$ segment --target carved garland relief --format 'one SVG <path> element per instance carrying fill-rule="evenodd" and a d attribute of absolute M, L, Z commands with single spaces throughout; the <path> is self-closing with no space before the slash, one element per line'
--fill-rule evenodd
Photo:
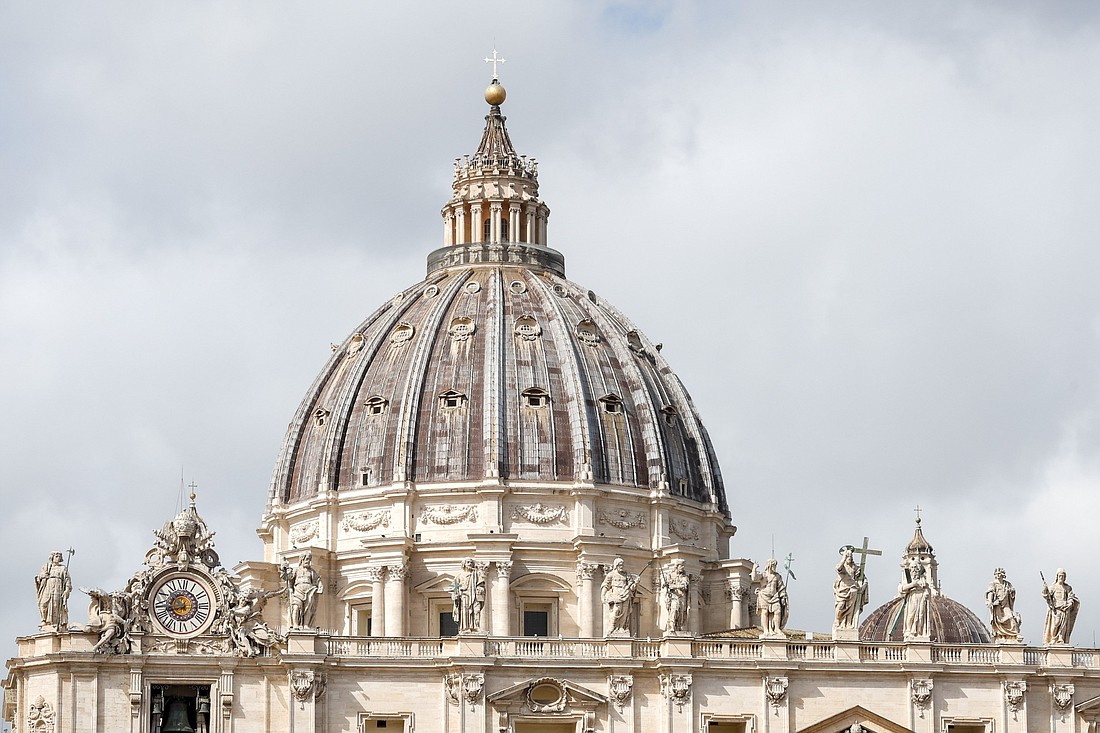
<path fill-rule="evenodd" d="M 544 504 L 538 502 L 533 505 L 518 505 L 513 507 L 512 514 L 512 519 L 520 519 L 534 524 L 545 525 L 557 522 L 564 523 L 568 521 L 568 511 L 564 505 L 556 504 Z"/>
<path fill-rule="evenodd" d="M 645 529 L 647 525 L 646 518 L 646 513 L 641 511 L 632 512 L 624 509 L 617 509 L 609 510 L 601 509 L 596 516 L 599 523 L 607 524 L 620 529 L 629 529 L 636 528 Z"/>
<path fill-rule="evenodd" d="M 442 505 L 428 506 L 423 508 L 419 520 L 427 524 L 446 525 L 451 525 L 463 522 L 474 522 L 478 520 L 479 511 L 477 505 L 457 505 L 446 504 Z"/>
<path fill-rule="evenodd" d="M 295 526 L 290 529 L 289 536 L 291 543 L 296 547 L 303 545 L 307 543 L 318 536 L 319 532 L 319 524 L 315 519 Z"/>
<path fill-rule="evenodd" d="M 691 541 L 700 539 L 699 526 L 697 523 L 688 520 L 676 518 L 670 518 L 669 529 L 671 534 L 685 541 Z"/>
<path fill-rule="evenodd" d="M 342 529 L 346 532 L 354 531 L 363 532 L 368 532 L 381 527 L 389 527 L 392 512 L 388 509 L 369 512 L 365 512 L 357 514 L 352 514 L 345 516 L 341 523 Z"/>

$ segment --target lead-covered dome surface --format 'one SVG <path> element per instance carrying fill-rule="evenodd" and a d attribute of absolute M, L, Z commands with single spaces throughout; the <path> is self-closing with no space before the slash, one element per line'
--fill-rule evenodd
<path fill-rule="evenodd" d="M 961 604 L 941 594 L 931 599 L 931 621 L 930 640 L 934 643 L 959 644 L 992 644 L 989 631 L 975 613 Z M 865 641 L 886 641 L 903 642 L 904 623 L 901 617 L 904 612 L 904 598 L 895 597 L 872 612 L 860 625 L 859 638 Z"/>
<path fill-rule="evenodd" d="M 336 350 L 304 398 L 287 433 L 273 477 L 271 504 L 296 503 L 327 491 L 393 484 L 397 482 L 446 483 L 494 480 L 620 485 L 663 491 L 715 506 L 728 515 L 717 460 L 691 399 L 658 351 L 621 313 L 593 293 L 548 270 L 523 264 L 466 266 L 437 269 L 422 282 L 398 294 L 363 322 Z"/>

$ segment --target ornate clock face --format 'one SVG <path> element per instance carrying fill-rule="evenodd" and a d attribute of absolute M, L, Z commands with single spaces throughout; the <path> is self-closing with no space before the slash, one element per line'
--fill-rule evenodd
<path fill-rule="evenodd" d="M 207 629 L 213 621 L 214 609 L 213 595 L 205 584 L 194 578 L 184 575 L 174 575 L 160 582 L 153 593 L 151 605 L 152 618 L 161 629 L 170 635 L 181 637 L 188 637 L 198 635 Z"/>

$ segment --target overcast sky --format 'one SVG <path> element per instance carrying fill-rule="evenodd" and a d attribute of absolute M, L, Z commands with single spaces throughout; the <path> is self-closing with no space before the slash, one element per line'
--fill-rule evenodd
<path fill-rule="evenodd" d="M 866 537 L 885 554 L 869 562 L 873 607 L 894 595 L 917 503 L 940 563 L 943 590 L 985 617 L 982 595 L 996 565 L 1017 585 L 1027 641 L 1041 642 L 1040 573 L 1064 566 L 1083 603 L 1073 641 L 1090 646 L 1100 625 L 1100 563 L 1096 563 L 1100 488 L 1100 11 L 1095 3 L 835 2 L 320 3 L 234 2 L 51 3 L 6 1 L 0 4 L 0 467 L 4 547 L 0 645 L 38 628 L 32 577 L 53 548 L 75 547 L 72 572 L 76 585 L 117 588 L 140 565 L 155 528 L 176 512 L 181 465 L 227 563 L 262 557 L 258 526 L 277 449 L 297 403 L 337 343 L 379 304 L 423 276 L 425 254 L 442 243 L 439 209 L 449 195 L 452 158 L 475 150 L 483 123 L 487 52 L 500 48 L 510 131 L 520 152 L 539 158 L 542 195 L 551 208 L 550 243 L 566 255 L 569 276 L 620 307 L 656 342 L 693 395 L 716 444 L 736 525 L 735 557 L 795 556 L 790 627 L 829 631 L 837 547 Z M 83 621 L 86 597 L 75 592 L 71 618 Z"/>

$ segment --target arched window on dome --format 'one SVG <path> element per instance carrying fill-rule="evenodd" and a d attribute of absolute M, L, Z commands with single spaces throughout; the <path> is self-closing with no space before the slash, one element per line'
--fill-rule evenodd
<path fill-rule="evenodd" d="M 663 420 L 668 427 L 675 427 L 678 420 L 678 411 L 673 405 L 665 405 L 660 410 Z"/>
<path fill-rule="evenodd" d="M 549 406 L 550 398 L 549 393 L 544 389 L 533 387 L 524 390 L 521 395 L 523 405 L 532 408 L 544 408 Z"/>
<path fill-rule="evenodd" d="M 385 412 L 388 402 L 386 399 L 378 395 L 370 396 L 365 402 L 366 410 L 367 415 L 380 415 Z"/>
<path fill-rule="evenodd" d="M 598 399 L 605 413 L 617 415 L 623 413 L 623 402 L 621 398 L 614 393 L 610 393 Z"/>
<path fill-rule="evenodd" d="M 454 390 L 449 390 L 439 395 L 440 405 L 443 409 L 460 409 L 466 406 L 467 402 L 467 396 Z"/>

